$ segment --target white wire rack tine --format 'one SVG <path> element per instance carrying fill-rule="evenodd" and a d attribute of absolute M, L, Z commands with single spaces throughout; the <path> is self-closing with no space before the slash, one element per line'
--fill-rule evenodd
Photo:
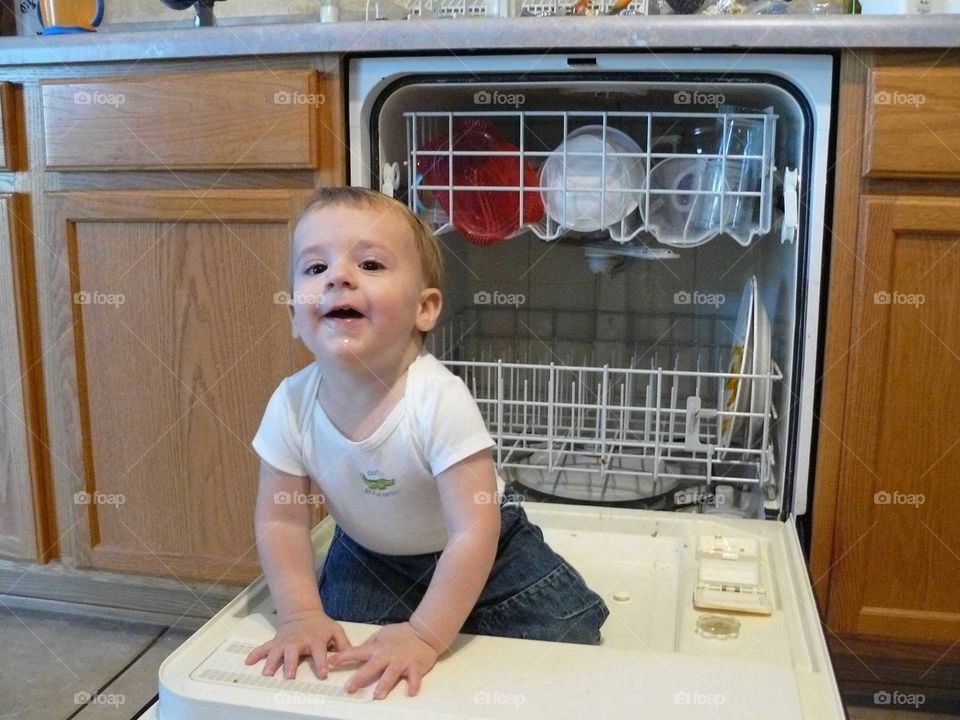
<path fill-rule="evenodd" d="M 412 149 L 411 160 L 407 163 L 408 187 L 408 206 L 411 211 L 416 212 L 417 208 L 417 199 L 418 193 L 414 188 L 416 184 L 414 180 L 416 172 L 416 163 L 418 144 L 415 133 L 416 129 L 416 114 L 411 117 L 407 117 L 407 121 L 405 127 L 407 134 L 407 147 Z"/>
<path fill-rule="evenodd" d="M 769 426 L 770 414 L 769 410 L 772 405 L 772 376 L 769 364 L 768 371 L 764 380 L 764 405 L 763 426 L 761 442 L 761 460 L 760 475 L 757 480 L 761 485 L 770 481 L 769 473 L 770 475 L 769 458 L 767 453 L 767 449 L 769 438 Z"/>
<path fill-rule="evenodd" d="M 518 112 L 517 115 L 519 123 L 519 155 L 518 159 L 519 165 L 519 181 L 520 187 L 519 208 L 518 229 L 524 226 L 525 213 L 524 212 L 525 190 L 525 174 L 524 170 L 526 165 L 524 142 L 524 116 L 522 112 Z"/>
<path fill-rule="evenodd" d="M 722 117 L 723 119 L 723 130 L 721 136 L 721 172 L 720 176 L 722 180 L 720 188 L 720 226 L 719 230 L 722 234 L 726 229 L 725 214 L 725 207 L 724 203 L 727 193 L 726 177 L 727 179 L 727 155 L 729 151 L 728 140 L 728 132 L 731 139 L 732 137 L 732 129 L 730 113 L 724 113 Z"/>
<path fill-rule="evenodd" d="M 605 220 L 605 201 L 607 181 L 606 175 L 607 159 L 608 152 L 607 147 L 607 126 L 608 120 L 606 112 L 602 113 L 602 136 L 601 171 L 600 175 L 601 181 L 600 204 L 600 228 L 608 226 Z"/>
<path fill-rule="evenodd" d="M 555 425 L 554 421 L 555 395 L 557 385 L 556 380 L 556 369 L 555 365 L 552 361 L 550 364 L 550 373 L 548 383 L 548 399 L 547 424 L 548 470 L 552 472 L 554 469 L 554 447 Z"/>
<path fill-rule="evenodd" d="M 662 398 L 662 369 L 658 367 L 657 370 L 656 381 L 657 385 L 656 390 L 656 429 L 657 435 L 654 450 L 653 482 L 655 487 L 657 485 L 661 455 L 661 442 L 659 436 L 661 419 L 660 414 Z"/>
<path fill-rule="evenodd" d="M 678 358 L 675 358 L 674 371 L 672 375 L 670 398 L 670 410 L 667 421 L 667 430 L 668 434 L 667 441 L 668 446 L 666 455 L 669 459 L 673 453 L 671 448 L 673 443 L 674 425 L 676 416 L 678 387 L 677 386 L 678 376 L 677 372 Z"/>
<path fill-rule="evenodd" d="M 503 425 L 504 419 L 503 407 L 504 399 L 503 374 L 503 362 L 498 360 L 497 365 L 497 417 L 498 439 L 497 444 L 498 464 L 502 464 L 502 457 L 504 429 Z"/>

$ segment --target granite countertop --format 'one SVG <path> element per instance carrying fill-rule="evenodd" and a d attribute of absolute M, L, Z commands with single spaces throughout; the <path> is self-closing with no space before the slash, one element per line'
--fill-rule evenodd
<path fill-rule="evenodd" d="M 871 48 L 952 48 L 960 45 L 960 14 L 946 15 L 875 16 L 662 16 L 475 19 L 233 25 L 199 29 L 163 29 L 46 37 L 0 37 L 0 66 L 44 65 L 69 63 L 236 56 L 322 53 L 439 52 L 529 50 L 585 50 L 642 48 L 670 50 L 709 49 L 757 50 Z"/>

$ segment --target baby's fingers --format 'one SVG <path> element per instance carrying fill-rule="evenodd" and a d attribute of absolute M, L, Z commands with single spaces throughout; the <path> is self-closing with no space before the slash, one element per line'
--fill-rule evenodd
<path fill-rule="evenodd" d="M 283 647 L 278 643 L 274 643 L 270 649 L 263 667 L 262 674 L 266 676 L 274 676 L 277 670 L 283 662 Z"/>
<path fill-rule="evenodd" d="M 407 696 L 415 696 L 419 691 L 422 679 L 422 673 L 415 667 L 410 667 L 406 673 L 407 687 Z"/>
<path fill-rule="evenodd" d="M 334 645 L 334 650 L 343 651 L 352 647 L 342 627 L 338 623 L 333 629 L 333 634 L 332 641 Z"/>
<path fill-rule="evenodd" d="M 359 646 L 349 648 L 343 651 L 335 653 L 330 657 L 330 663 L 332 667 L 339 667 L 340 665 L 352 662 L 364 662 L 370 659 L 373 653 L 373 649 L 369 644 L 364 644 Z"/>
<path fill-rule="evenodd" d="M 381 658 L 371 658 L 350 677 L 344 686 L 347 691 L 352 694 L 361 688 L 365 687 L 375 679 L 380 676 L 390 663 L 386 660 Z"/>
<path fill-rule="evenodd" d="M 287 679 L 292 679 L 295 677 L 299 663 L 300 655 L 301 655 L 299 645 L 291 644 L 286 646 L 283 653 L 284 659 L 284 674 Z"/>
<path fill-rule="evenodd" d="M 403 666 L 399 663 L 395 661 L 388 666 L 384 671 L 379 682 L 374 691 L 374 699 L 383 699 L 393 690 L 403 673 Z"/>
<path fill-rule="evenodd" d="M 254 664 L 268 655 L 271 643 L 267 642 L 257 647 L 249 653 L 245 660 L 245 664 L 250 665 Z"/>
<path fill-rule="evenodd" d="M 328 676 L 329 666 L 327 659 L 327 651 L 323 643 L 313 643 L 310 647 L 312 664 L 315 675 L 319 679 L 324 679 Z"/>

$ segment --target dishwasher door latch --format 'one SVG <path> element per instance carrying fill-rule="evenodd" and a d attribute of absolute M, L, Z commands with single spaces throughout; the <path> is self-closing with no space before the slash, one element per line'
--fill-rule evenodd
<path fill-rule="evenodd" d="M 781 243 L 793 243 L 797 235 L 799 224 L 799 178 L 798 169 L 785 169 L 783 184 L 784 188 L 784 215 L 781 230 Z"/>
<path fill-rule="evenodd" d="M 380 192 L 390 197 L 395 197 L 395 192 L 399 186 L 400 178 L 399 163 L 395 162 L 391 164 L 389 163 L 384 164 L 381 176 L 381 185 Z"/>
<path fill-rule="evenodd" d="M 698 541 L 696 556 L 698 563 L 697 583 L 694 593 L 694 607 L 702 609 L 728 610 L 770 616 L 773 610 L 767 590 L 761 583 L 761 559 L 759 542 L 755 539 L 723 536 L 719 533 L 711 536 L 701 536 Z"/>

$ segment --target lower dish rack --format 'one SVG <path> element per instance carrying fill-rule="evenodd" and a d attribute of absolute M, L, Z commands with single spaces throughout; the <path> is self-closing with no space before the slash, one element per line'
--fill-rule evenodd
<path fill-rule="evenodd" d="M 731 319 L 699 317 L 686 320 L 706 330 L 707 343 L 606 340 L 557 332 L 558 323 L 577 320 L 621 327 L 628 323 L 654 325 L 658 319 L 677 323 L 680 318 L 650 318 L 611 312 L 577 312 L 554 310 L 508 310 L 479 307 L 466 310 L 436 329 L 428 339 L 427 348 L 466 383 L 476 400 L 496 444 L 496 463 L 503 476 L 547 495 L 584 501 L 626 502 L 680 494 L 696 504 L 700 491 L 715 499 L 720 484 L 749 492 L 758 499 L 771 484 L 775 457 L 772 427 L 777 416 L 774 399 L 784 375 L 773 360 L 766 364 L 767 372 L 757 373 L 730 371 L 730 347 L 719 341 Z M 753 401 L 731 408 L 723 402 L 731 386 L 741 384 Z M 763 503 L 752 502 L 752 513 Z"/>

